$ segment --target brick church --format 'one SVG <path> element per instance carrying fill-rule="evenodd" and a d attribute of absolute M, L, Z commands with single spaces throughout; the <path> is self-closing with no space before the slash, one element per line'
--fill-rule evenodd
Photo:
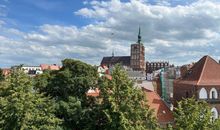
<path fill-rule="evenodd" d="M 145 48 L 141 40 L 141 30 L 139 27 L 138 40 L 135 44 L 131 44 L 131 47 L 130 56 L 114 56 L 114 55 L 107 57 L 103 57 L 102 62 L 101 60 L 101 65 L 105 65 L 109 67 L 113 66 L 118 63 L 125 67 L 132 69 L 134 71 L 145 71 Z"/>
<path fill-rule="evenodd" d="M 213 59 L 209 56 L 204 56 L 187 71 L 182 78 L 175 81 L 174 84 L 174 91 L 173 89 L 174 97 L 174 105 L 176 106 L 178 101 L 179 101 L 183 98 L 189 98 L 193 96 L 198 100 L 204 100 L 210 105 L 214 120 L 215 119 L 219 117 L 220 107 L 220 64 Z"/>

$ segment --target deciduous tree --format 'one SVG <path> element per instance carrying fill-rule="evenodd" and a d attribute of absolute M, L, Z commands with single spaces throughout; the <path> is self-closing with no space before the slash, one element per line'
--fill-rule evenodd
<path fill-rule="evenodd" d="M 38 93 L 33 89 L 33 85 L 32 78 L 28 76 L 22 71 L 19 69 L 17 69 L 12 71 L 11 75 L 7 77 L 4 81 L 0 83 L 0 129 L 5 130 L 22 130 L 31 129 L 35 130 L 40 129 L 38 130 L 43 130 L 60 129 L 59 124 L 61 124 L 61 120 L 55 117 L 54 112 L 55 111 L 54 102 L 48 98 L 44 97 L 43 95 Z"/>
<path fill-rule="evenodd" d="M 112 80 L 109 80 L 105 78 L 99 81 L 100 91 L 100 98 L 102 99 L 101 106 L 101 111 L 98 112 L 102 114 L 103 118 L 102 116 L 104 122 L 98 122 L 101 123 L 96 125 L 98 125 L 102 124 L 103 127 L 107 130 L 138 130 L 155 129 L 157 128 L 157 124 L 155 118 L 152 114 L 152 109 L 151 111 L 146 103 L 146 99 L 143 92 L 140 88 L 135 87 L 133 83 L 128 77 L 126 72 L 118 65 L 114 69 L 112 73 Z"/>
<path fill-rule="evenodd" d="M 179 102 L 177 107 L 175 110 L 175 115 L 176 129 L 181 130 L 204 130 L 211 129 L 213 124 L 213 122 L 211 119 L 211 110 L 207 103 L 204 101 L 197 101 L 193 98 L 186 98 L 188 99 L 183 99 L 183 100 Z"/>
<path fill-rule="evenodd" d="M 90 65 L 77 60 L 70 59 L 66 59 L 62 61 L 63 66 L 62 67 L 59 71 L 52 71 L 39 76 L 36 80 L 36 88 L 46 95 L 47 96 L 51 96 L 56 102 L 56 114 L 60 119 L 64 119 L 63 127 L 66 129 L 81 129 L 85 128 L 84 122 L 85 123 L 89 123 L 84 121 L 86 117 L 89 120 L 85 115 L 87 115 L 88 111 L 91 111 L 91 106 L 92 102 L 91 98 L 93 97 L 88 97 L 86 94 L 90 88 L 95 88 L 97 84 L 98 76 L 96 68 Z"/>

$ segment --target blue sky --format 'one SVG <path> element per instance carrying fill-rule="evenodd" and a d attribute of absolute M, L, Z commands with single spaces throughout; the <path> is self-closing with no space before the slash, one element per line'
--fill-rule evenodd
<path fill-rule="evenodd" d="M 116 55 L 129 55 L 130 44 L 136 42 L 137 38 L 138 26 L 140 25 L 142 29 L 142 39 L 146 48 L 146 60 L 153 61 L 161 61 L 165 60 L 178 65 L 186 64 L 197 60 L 204 55 L 210 55 L 217 60 L 220 59 L 219 53 L 220 23 L 220 3 L 216 0 L 144 0 L 90 0 L 0 0 L 0 57 L 2 60 L 0 67 L 8 67 L 17 64 L 25 64 L 34 65 L 43 63 L 47 63 L 51 64 L 56 63 L 61 64 L 61 60 L 65 58 L 72 58 L 81 60 L 91 64 L 99 64 L 103 56 L 111 55 L 112 50 L 115 50 Z"/>
<path fill-rule="evenodd" d="M 84 4 L 89 2 L 89 0 L 36 0 L 2 0 L 1 2 L 0 0 L 0 5 L 4 5 L 6 9 L 5 13 L 6 13 L 7 17 L 1 17 L 7 21 L 7 26 L 10 27 L 18 28 L 20 30 L 25 31 L 29 31 L 33 30 L 37 26 L 39 26 L 45 24 L 71 25 L 76 25 L 74 26 L 81 27 L 87 25 L 93 22 L 93 20 L 91 19 L 86 19 L 77 15 L 74 15 L 74 12 L 79 10 L 82 8 L 89 7 L 89 4 Z M 172 5 L 170 6 L 185 5 L 194 2 L 194 0 L 168 0 L 167 2 Z M 156 5 L 163 0 L 148 0 L 150 1 L 145 2 L 152 5 Z M 123 2 L 129 2 L 129 0 L 120 0 Z"/>
<path fill-rule="evenodd" d="M 29 31 L 35 27 L 38 26 L 42 25 L 46 23 L 49 24 L 70 25 L 82 26 L 90 23 L 86 20 L 82 20 L 82 18 L 77 16 L 73 14 L 73 12 L 78 10 L 83 7 L 84 7 L 83 2 L 80 0 L 62 0 L 64 1 L 58 0 L 39 0 L 35 1 L 31 0 L 18 0 L 4 1 L 4 0 L 0 2 L 0 4 L 5 5 L 7 9 L 6 8 L 7 17 L 4 19 L 8 19 L 8 26 L 19 28 L 20 30 Z"/>

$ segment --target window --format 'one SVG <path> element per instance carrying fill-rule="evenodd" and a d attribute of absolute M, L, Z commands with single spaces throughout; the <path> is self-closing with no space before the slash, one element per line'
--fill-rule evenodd
<path fill-rule="evenodd" d="M 186 91 L 186 98 L 189 98 L 189 93 L 190 92 Z"/>
<path fill-rule="evenodd" d="M 199 93 L 199 99 L 207 99 L 208 95 L 207 97 L 207 92 L 205 88 L 201 88 L 200 92 Z"/>
<path fill-rule="evenodd" d="M 210 91 L 210 93 L 209 98 L 212 99 L 217 99 L 218 97 L 217 90 L 214 88 L 213 87 Z"/>
<path fill-rule="evenodd" d="M 214 106 L 211 110 L 212 114 L 212 120 L 214 120 L 218 118 L 218 112 L 216 108 Z"/>
<path fill-rule="evenodd" d="M 215 93 L 216 92 L 212 91 L 212 99 L 216 98 L 215 97 Z"/>

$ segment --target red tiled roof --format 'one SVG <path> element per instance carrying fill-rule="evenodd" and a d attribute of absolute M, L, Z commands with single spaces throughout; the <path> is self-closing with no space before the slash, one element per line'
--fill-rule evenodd
<path fill-rule="evenodd" d="M 92 89 L 87 92 L 86 95 L 89 96 L 95 97 L 99 96 L 100 90 L 96 88 L 97 89 L 93 90 Z"/>
<path fill-rule="evenodd" d="M 49 65 L 45 64 L 41 64 L 40 66 L 42 70 L 45 70 L 49 68 Z"/>
<path fill-rule="evenodd" d="M 11 70 L 12 69 L 7 68 L 3 68 L 2 71 L 3 75 L 6 76 L 10 74 Z"/>
<path fill-rule="evenodd" d="M 199 60 L 186 74 L 182 79 L 177 82 L 187 84 L 202 85 L 220 85 L 220 64 L 218 63 L 213 59 L 209 56 L 205 56 Z"/>
<path fill-rule="evenodd" d="M 156 92 L 143 88 L 144 93 L 145 92 L 149 107 L 151 108 L 149 109 L 154 109 L 155 116 L 157 117 L 158 123 L 162 124 L 173 123 L 174 119 L 173 115 L 169 108 L 168 107 L 165 103 Z"/>
<path fill-rule="evenodd" d="M 49 68 L 51 70 L 59 70 L 60 68 L 60 66 L 54 65 L 50 65 Z"/>
<path fill-rule="evenodd" d="M 40 66 L 42 70 L 48 70 L 46 69 L 51 70 L 58 70 L 62 67 L 61 66 L 55 65 L 41 64 Z"/>

